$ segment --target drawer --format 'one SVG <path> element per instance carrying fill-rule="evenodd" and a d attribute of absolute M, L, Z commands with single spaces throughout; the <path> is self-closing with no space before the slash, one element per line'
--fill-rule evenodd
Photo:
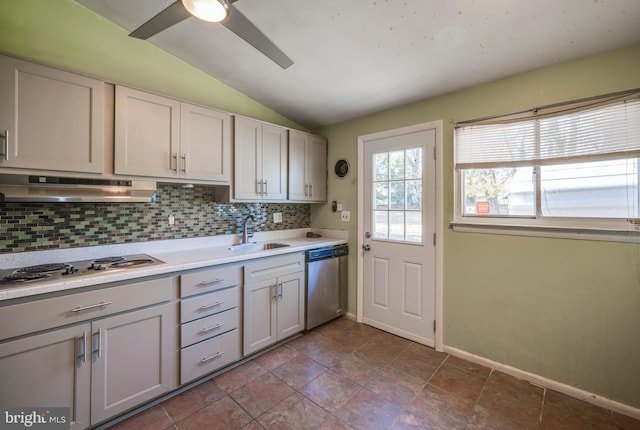
<path fill-rule="evenodd" d="M 259 259 L 245 265 L 244 272 L 244 282 L 247 283 L 257 280 L 261 280 L 281 276 L 287 274 L 299 272 L 305 270 L 305 266 L 304 253 L 300 252 Z"/>
<path fill-rule="evenodd" d="M 172 296 L 172 277 L 133 283 L 125 285 L 72 294 L 0 307 L 0 340 L 78 322 L 102 317 L 124 311 L 171 300 Z"/>
<path fill-rule="evenodd" d="M 183 349 L 181 350 L 180 379 L 180 385 L 214 371 L 224 366 L 234 362 L 240 359 L 240 338 L 239 331 L 237 329 Z"/>
<path fill-rule="evenodd" d="M 206 292 L 213 291 L 233 286 L 238 285 L 240 280 L 240 266 L 236 265 L 230 266 L 221 266 L 197 271 L 183 275 L 181 275 L 180 286 L 180 297 L 185 297 Z"/>
<path fill-rule="evenodd" d="M 239 326 L 239 309 L 235 308 L 207 317 L 203 318 L 181 325 L 181 347 L 185 347 L 190 345 L 238 328 Z"/>
<path fill-rule="evenodd" d="M 211 293 L 180 300 L 180 322 L 184 323 L 228 310 L 239 306 L 239 287 L 232 287 L 223 290 L 215 291 Z"/>

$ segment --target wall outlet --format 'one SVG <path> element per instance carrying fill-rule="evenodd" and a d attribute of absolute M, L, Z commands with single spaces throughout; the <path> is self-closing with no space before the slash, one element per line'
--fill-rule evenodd
<path fill-rule="evenodd" d="M 350 211 L 342 211 L 341 214 L 341 221 L 344 222 L 350 222 Z"/>
<path fill-rule="evenodd" d="M 175 218 L 173 214 L 172 214 L 168 216 L 168 223 L 171 227 L 172 226 L 175 224 Z"/>
<path fill-rule="evenodd" d="M 273 222 L 275 223 L 279 223 L 283 222 L 282 213 L 274 213 L 273 216 Z"/>

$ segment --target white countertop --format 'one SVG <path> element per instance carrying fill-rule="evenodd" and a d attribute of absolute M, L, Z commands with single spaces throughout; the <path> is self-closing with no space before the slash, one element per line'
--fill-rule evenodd
<path fill-rule="evenodd" d="M 10 258 L 4 255 L 4 261 L 0 258 L 0 264 L 16 264 L 8 267 L 21 267 L 34 264 L 42 264 L 45 258 L 52 262 L 77 261 L 103 257 L 109 255 L 124 255 L 144 253 L 164 262 L 164 264 L 102 272 L 82 277 L 35 282 L 31 284 L 7 287 L 0 289 L 0 301 L 74 289 L 84 287 L 134 279 L 229 263 L 245 261 L 322 247 L 346 243 L 346 232 L 338 231 L 316 230 L 323 235 L 319 238 L 308 238 L 303 235 L 310 229 L 300 229 L 269 233 L 257 233 L 253 240 L 259 243 L 274 242 L 290 245 L 286 247 L 267 250 L 256 247 L 246 251 L 229 250 L 230 246 L 238 239 L 234 236 L 174 240 L 87 248 L 76 248 L 72 250 L 42 251 L 21 256 L 16 254 Z M 72 258 L 77 254 L 83 258 Z"/>

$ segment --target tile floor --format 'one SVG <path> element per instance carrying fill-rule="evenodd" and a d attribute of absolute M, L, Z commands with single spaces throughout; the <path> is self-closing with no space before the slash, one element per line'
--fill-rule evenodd
<path fill-rule="evenodd" d="M 640 429 L 640 421 L 592 405 L 564 395 L 434 350 L 347 319 L 341 318 L 276 348 L 244 364 L 114 426 L 112 430 L 284 429 L 399 429 L 530 429 L 631 430 Z"/>

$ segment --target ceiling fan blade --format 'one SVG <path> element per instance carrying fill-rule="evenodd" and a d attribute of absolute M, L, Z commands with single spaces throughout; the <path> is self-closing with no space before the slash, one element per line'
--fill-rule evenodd
<path fill-rule="evenodd" d="M 147 39 L 152 36 L 182 21 L 187 18 L 192 16 L 183 6 L 181 1 L 177 1 L 154 16 L 146 22 L 129 34 L 129 36 L 141 39 Z"/>
<path fill-rule="evenodd" d="M 238 36 L 243 39 L 265 55 L 281 67 L 285 69 L 292 65 L 293 61 L 278 48 L 275 44 L 238 10 L 234 6 L 230 5 L 228 11 L 228 17 L 220 23 L 226 27 Z"/>

